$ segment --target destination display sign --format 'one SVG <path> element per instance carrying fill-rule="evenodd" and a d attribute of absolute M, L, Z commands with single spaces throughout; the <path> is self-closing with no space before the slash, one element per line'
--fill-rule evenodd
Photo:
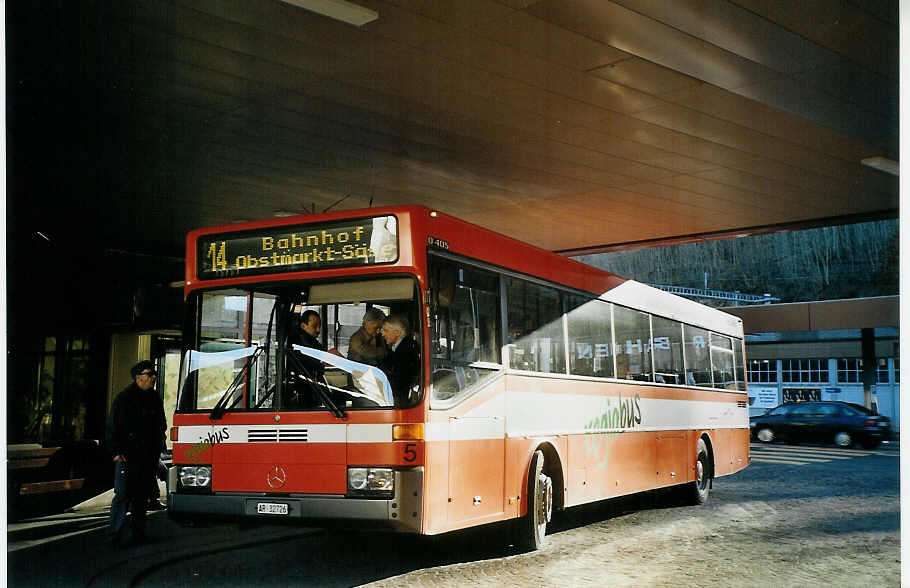
<path fill-rule="evenodd" d="M 395 262 L 398 258 L 398 242 L 397 219 L 393 215 L 362 219 L 337 221 L 326 223 L 286 226 L 249 231 L 201 236 L 197 241 L 197 276 L 201 280 L 352 266 L 362 266 Z"/>

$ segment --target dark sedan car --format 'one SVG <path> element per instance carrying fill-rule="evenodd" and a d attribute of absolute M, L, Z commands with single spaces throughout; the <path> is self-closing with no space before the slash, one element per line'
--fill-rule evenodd
<path fill-rule="evenodd" d="M 884 440 L 890 437 L 890 419 L 845 402 L 833 401 L 819 401 L 815 402 L 790 403 L 781 405 L 768 411 L 762 415 L 750 417 L 750 428 L 752 436 L 762 442 L 768 443 L 776 440 L 820 442 L 833 443 L 841 447 L 851 447 L 856 443 L 861 443 L 864 448 L 875 448 Z"/>

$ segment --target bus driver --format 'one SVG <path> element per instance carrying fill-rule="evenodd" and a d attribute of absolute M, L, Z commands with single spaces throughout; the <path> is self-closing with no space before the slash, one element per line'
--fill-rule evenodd
<path fill-rule="evenodd" d="M 292 378 L 293 385 L 287 387 L 285 396 L 282 405 L 290 409 L 310 408 L 319 404 L 317 400 L 318 396 L 313 387 L 323 380 L 325 368 L 322 362 L 305 354 L 295 352 L 296 364 L 291 366 L 291 371 L 297 372 L 297 366 L 303 370 Z M 318 338 L 321 332 L 321 319 L 319 313 L 313 310 L 307 310 L 299 318 L 299 331 L 291 334 L 290 343 L 325 351 L 325 347 Z M 302 376 L 305 380 L 300 380 L 298 376 Z"/>

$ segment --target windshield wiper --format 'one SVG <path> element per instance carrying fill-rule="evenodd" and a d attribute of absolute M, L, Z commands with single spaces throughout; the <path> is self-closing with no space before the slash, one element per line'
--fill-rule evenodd
<path fill-rule="evenodd" d="M 263 352 L 262 348 L 258 347 L 254 353 L 248 358 L 242 369 L 238 371 L 230 385 L 227 388 L 222 396 L 213 408 L 210 414 L 210 420 L 220 420 L 226 411 L 235 407 L 238 402 L 242 399 L 242 394 L 235 397 L 229 406 L 226 402 L 235 391 L 243 380 L 243 376 Z"/>
<path fill-rule="evenodd" d="M 305 375 L 307 380 L 315 385 L 311 386 L 318 394 L 332 414 L 338 418 L 342 419 L 346 418 L 346 413 L 334 403 L 329 393 L 328 384 L 323 384 L 315 379 L 306 368 L 300 358 L 293 352 L 289 352 L 286 357 L 290 362 L 294 370 Z"/>

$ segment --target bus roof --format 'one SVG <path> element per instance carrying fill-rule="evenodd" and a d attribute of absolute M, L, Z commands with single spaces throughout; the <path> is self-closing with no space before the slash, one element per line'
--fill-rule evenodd
<path fill-rule="evenodd" d="M 742 337 L 741 319 L 718 310 L 574 260 L 423 206 L 407 205 L 338 211 L 262 220 L 197 229 L 187 235 L 187 286 L 189 290 L 196 268 L 196 242 L 201 237 L 212 234 L 249 232 L 298 225 L 305 225 L 349 219 L 359 219 L 392 215 L 398 218 L 399 239 L 413 243 L 414 255 L 402 255 L 400 263 L 390 267 L 415 266 L 422 257 L 425 243 L 432 250 L 462 256 L 512 272 L 526 275 L 588 293 L 603 300 L 642 310 L 733 336 Z M 277 276 L 266 276 L 273 281 Z"/>

